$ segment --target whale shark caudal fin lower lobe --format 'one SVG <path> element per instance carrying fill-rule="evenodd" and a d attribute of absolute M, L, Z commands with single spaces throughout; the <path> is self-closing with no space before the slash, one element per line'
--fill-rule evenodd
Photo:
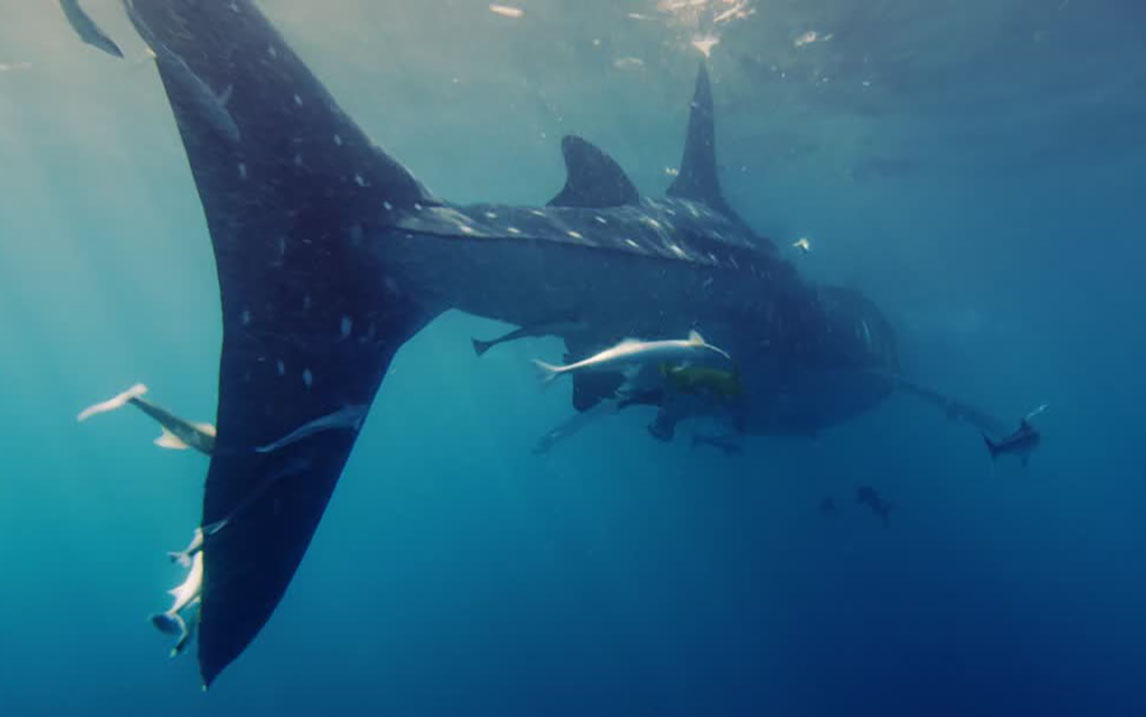
<path fill-rule="evenodd" d="M 213 246 L 222 300 L 223 327 L 216 442 L 205 486 L 202 525 L 227 521 L 206 543 L 198 660 L 205 686 L 246 648 L 274 611 L 304 555 L 358 434 L 356 430 L 320 431 L 268 453 L 254 451 L 347 404 L 369 406 L 396 350 L 432 317 L 405 295 L 385 287 L 386 266 L 361 246 L 364 232 L 379 230 L 384 202 L 398 208 L 433 200 L 412 175 L 368 140 L 250 1 L 127 0 L 130 18 L 148 43 L 163 45 L 157 64 L 200 197 Z M 185 80 L 187 71 L 213 89 L 232 87 L 225 109 L 241 133 L 239 142 L 221 136 Z"/>

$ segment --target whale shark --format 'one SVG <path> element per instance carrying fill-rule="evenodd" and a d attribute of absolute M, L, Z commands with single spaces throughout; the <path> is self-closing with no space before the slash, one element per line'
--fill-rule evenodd
<path fill-rule="evenodd" d="M 880 310 L 860 292 L 806 281 L 768 238 L 756 234 L 723 197 L 717 170 L 713 87 L 705 63 L 696 74 L 680 169 L 662 197 L 642 195 L 614 159 L 583 137 L 568 136 L 560 143 L 568 180 L 549 202 L 535 206 L 459 205 L 433 194 L 406 167 L 370 140 L 251 0 L 124 0 L 132 24 L 157 55 L 156 65 L 202 206 L 216 261 L 223 329 L 214 448 L 205 483 L 201 525 L 227 524 L 204 542 L 198 665 L 205 687 L 246 649 L 272 615 L 301 562 L 396 350 L 443 312 L 451 308 L 524 327 L 576 315 L 587 329 L 561 336 L 570 355 L 585 356 L 630 336 L 683 336 L 694 327 L 735 358 L 746 410 L 744 434 L 811 435 L 866 412 L 892 393 L 898 365 L 895 336 Z M 573 375 L 576 410 L 587 411 L 611 399 L 614 390 Z M 362 407 L 331 430 L 325 427 L 348 406 Z"/>

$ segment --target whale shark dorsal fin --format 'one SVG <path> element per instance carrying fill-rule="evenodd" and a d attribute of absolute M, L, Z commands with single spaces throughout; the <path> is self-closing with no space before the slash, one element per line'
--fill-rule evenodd
<path fill-rule="evenodd" d="M 697 76 L 683 155 L 677 176 L 666 192 L 668 196 L 701 202 L 721 212 L 731 213 L 720 189 L 715 153 L 715 126 L 712 93 L 706 65 L 702 62 Z"/>
<path fill-rule="evenodd" d="M 699 332 L 695 330 L 691 330 L 688 337 L 688 342 L 693 345 L 705 345 L 706 343 L 703 337 Z"/>
<path fill-rule="evenodd" d="M 567 170 L 567 181 L 562 191 L 549 202 L 548 206 L 589 208 L 596 207 L 613 207 L 636 203 L 639 199 L 639 194 L 635 186 L 617 162 L 605 152 L 588 141 L 573 135 L 566 135 L 562 141 L 562 150 Z"/>

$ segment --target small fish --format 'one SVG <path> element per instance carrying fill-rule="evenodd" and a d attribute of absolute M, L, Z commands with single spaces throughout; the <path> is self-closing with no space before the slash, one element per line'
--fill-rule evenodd
<path fill-rule="evenodd" d="M 157 40 L 151 30 L 134 9 L 133 4 L 127 3 L 129 17 L 155 56 L 155 60 L 166 80 L 177 86 L 176 92 L 195 106 L 211 128 L 232 145 L 241 143 L 241 132 L 227 107 L 233 92 L 233 86 L 229 85 L 217 93 L 193 71 L 182 57 Z"/>
<path fill-rule="evenodd" d="M 1009 435 L 999 440 L 992 440 L 985 431 L 981 434 L 992 459 L 1005 454 L 1018 455 L 1024 468 L 1028 465 L 1030 456 L 1041 442 L 1041 433 L 1032 425 L 1031 420 L 1047 409 L 1047 405 L 1043 404 L 1023 418 L 1020 422 L 1019 428 Z"/>
<path fill-rule="evenodd" d="M 191 639 L 194 628 L 197 623 L 197 614 L 202 592 L 203 570 L 203 554 L 201 550 L 194 554 L 187 577 L 183 583 L 169 591 L 174 600 L 173 604 L 166 612 L 152 615 L 150 621 L 160 632 L 180 636 L 171 653 L 172 657 L 181 653 Z M 180 613 L 188 609 L 190 619 L 186 619 Z"/>
<path fill-rule="evenodd" d="M 77 420 L 82 422 L 94 415 L 110 412 L 131 404 L 159 423 L 161 427 L 161 435 L 153 442 L 160 447 L 173 450 L 184 450 L 192 448 L 206 455 L 213 454 L 216 430 L 212 424 L 190 422 L 142 398 L 148 391 L 147 385 L 138 383 L 126 391 L 106 401 L 93 405 L 80 413 Z"/>
<path fill-rule="evenodd" d="M 527 337 L 556 336 L 564 337 L 587 330 L 588 325 L 584 322 L 572 317 L 562 317 L 557 319 L 520 327 L 492 340 L 471 339 L 475 353 L 480 357 L 490 349 L 498 345 Z"/>
<path fill-rule="evenodd" d="M 696 331 L 691 331 L 688 338 L 684 340 L 643 341 L 635 339 L 627 339 L 582 361 L 563 366 L 554 366 L 539 360 L 534 361 L 543 382 L 547 384 L 563 374 L 574 374 L 584 371 L 613 371 L 666 362 L 683 362 L 719 356 L 726 360 L 731 360 L 728 353 L 705 342 L 704 338 Z"/>
<path fill-rule="evenodd" d="M 793 243 L 792 246 L 797 249 L 806 254 L 811 251 L 811 243 L 808 237 L 802 237 Z"/>
<path fill-rule="evenodd" d="M 282 448 L 310 436 L 321 432 L 333 430 L 351 430 L 355 432 L 359 431 L 369 409 L 369 405 L 348 405 L 336 411 L 306 423 L 283 437 L 269 444 L 255 448 L 256 453 L 269 453 Z"/>
<path fill-rule="evenodd" d="M 881 519 L 885 528 L 890 526 L 889 517 L 893 505 L 883 499 L 875 489 L 869 486 L 859 486 L 856 491 L 857 503 L 867 505 L 877 517 Z"/>
<path fill-rule="evenodd" d="M 739 441 L 729 436 L 719 435 L 710 435 L 698 433 L 692 434 L 692 446 L 707 446 L 715 448 L 721 451 L 726 455 L 734 455 L 742 452 L 742 446 Z"/>
<path fill-rule="evenodd" d="M 60 7 L 72 28 L 83 42 L 100 50 L 114 57 L 122 59 L 124 55 L 116 43 L 109 38 L 87 14 L 79 4 L 79 0 L 59 0 Z"/>

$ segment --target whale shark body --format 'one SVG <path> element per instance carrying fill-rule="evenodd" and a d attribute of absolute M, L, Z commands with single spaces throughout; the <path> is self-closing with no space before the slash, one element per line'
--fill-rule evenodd
<path fill-rule="evenodd" d="M 223 330 L 216 440 L 205 487 L 202 524 L 229 523 L 204 543 L 198 661 L 205 686 L 242 652 L 270 617 L 300 563 L 357 437 L 361 416 L 332 430 L 304 430 L 350 406 L 369 407 L 397 349 L 440 313 L 452 308 L 526 327 L 563 315 L 578 316 L 585 326 L 564 338 L 570 355 L 584 356 L 629 336 L 681 336 L 696 328 L 736 359 L 747 409 L 743 428 L 750 434 L 811 434 L 868 410 L 890 393 L 897 362 L 893 333 L 876 307 L 857 292 L 809 284 L 726 204 L 717 179 L 712 91 L 703 65 L 696 80 L 683 160 L 665 198 L 642 197 L 608 154 L 576 136 L 562 141 L 569 181 L 545 206 L 455 205 L 435 196 L 358 128 L 250 0 L 127 0 L 128 14 L 144 39 L 163 45 L 158 66 L 210 230 L 222 299 Z M 236 130 L 223 133 L 187 73 L 209 88 L 229 88 L 225 109 Z M 574 378 L 579 410 L 588 410 L 611 397 Z"/>

